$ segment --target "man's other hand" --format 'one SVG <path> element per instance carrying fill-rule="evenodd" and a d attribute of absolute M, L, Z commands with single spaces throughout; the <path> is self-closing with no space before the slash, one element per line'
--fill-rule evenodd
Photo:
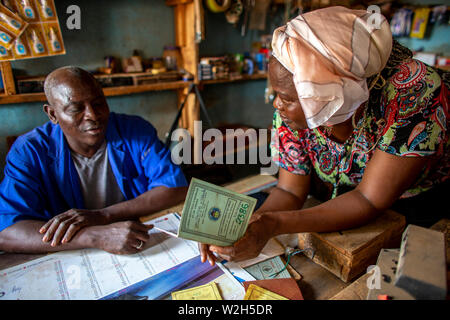
<path fill-rule="evenodd" d="M 69 242 L 78 231 L 83 228 L 92 226 L 109 224 L 109 220 L 106 215 L 100 210 L 71 209 L 54 217 L 41 227 L 39 231 L 41 234 L 45 234 L 42 239 L 43 242 L 51 242 L 52 247 L 60 244 Z"/>

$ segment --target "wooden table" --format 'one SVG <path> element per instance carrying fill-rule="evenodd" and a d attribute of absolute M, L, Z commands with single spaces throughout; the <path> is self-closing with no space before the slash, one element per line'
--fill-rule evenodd
<path fill-rule="evenodd" d="M 229 189 L 240 193 L 247 194 L 257 192 L 261 190 L 269 188 L 275 185 L 277 181 L 273 176 L 265 175 L 254 175 L 226 185 Z M 27 254 L 5 253 L 0 255 L 0 270 L 33 260 L 43 256 L 46 254 Z M 142 218 L 141 221 L 145 221 L 156 218 L 171 212 L 181 212 L 183 207 L 183 202 L 181 204 L 158 212 Z"/>
<path fill-rule="evenodd" d="M 291 257 L 290 264 L 302 277 L 298 284 L 301 290 L 305 300 L 325 300 L 329 299 L 340 300 L 365 300 L 368 292 L 366 281 L 369 274 L 364 275 L 351 283 L 346 283 L 330 272 L 317 264 L 302 254 Z M 276 179 L 270 176 L 257 175 L 249 177 L 227 185 L 228 188 L 234 191 L 247 194 L 266 189 L 272 186 L 276 183 Z M 45 254 L 18 254 L 6 253 L 0 255 L 0 270 L 41 257 Z M 144 221 L 155 218 L 170 212 L 181 212 L 183 204 L 152 214 L 140 220 Z M 447 242 L 449 244 L 449 240 L 450 220 L 443 220 L 432 227 L 433 229 L 446 232 Z M 318 204 L 319 202 L 313 198 L 309 198 L 304 206 L 313 206 Z M 447 246 L 447 256 L 448 262 L 450 261 L 449 246 Z"/>

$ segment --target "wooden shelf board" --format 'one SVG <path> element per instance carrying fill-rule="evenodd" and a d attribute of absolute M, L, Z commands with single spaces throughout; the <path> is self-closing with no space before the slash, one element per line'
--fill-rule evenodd
<path fill-rule="evenodd" d="M 173 6 L 187 4 L 193 2 L 193 0 L 166 0 L 166 5 L 169 6 Z"/>
<path fill-rule="evenodd" d="M 182 89 L 189 86 L 191 82 L 183 81 L 174 81 L 172 82 L 162 82 L 150 84 L 133 86 L 108 87 L 103 89 L 106 96 L 113 96 L 126 95 L 146 92 L 167 90 Z M 31 102 L 45 102 L 46 98 L 44 93 L 26 93 L 28 94 L 4 95 L 0 95 L 0 104 L 24 103 Z"/>
<path fill-rule="evenodd" d="M 224 79 L 206 80 L 202 80 L 201 79 L 200 84 L 211 84 L 224 83 L 228 83 L 242 81 L 247 81 L 256 80 L 267 79 L 267 75 L 266 73 L 262 74 L 258 73 L 250 76 L 248 75 L 241 75 L 243 76 L 228 79 Z"/>

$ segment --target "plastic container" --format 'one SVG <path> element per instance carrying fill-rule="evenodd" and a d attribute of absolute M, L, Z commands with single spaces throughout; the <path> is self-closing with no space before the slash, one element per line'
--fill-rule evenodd
<path fill-rule="evenodd" d="M 164 63 L 166 67 L 167 70 L 178 70 L 181 66 L 181 55 L 180 48 L 176 46 L 164 46 L 163 57 Z"/>

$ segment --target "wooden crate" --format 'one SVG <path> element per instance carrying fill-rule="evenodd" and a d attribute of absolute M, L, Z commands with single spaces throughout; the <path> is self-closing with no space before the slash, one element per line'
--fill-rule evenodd
<path fill-rule="evenodd" d="M 312 259 L 316 263 L 322 266 L 346 282 L 352 281 L 366 271 L 368 266 L 376 264 L 379 253 L 382 248 L 398 248 L 400 245 L 401 237 L 405 227 L 405 217 L 393 211 L 389 210 L 370 223 L 362 227 L 339 232 L 325 233 L 301 233 L 298 235 L 300 248 L 304 249 L 308 248 L 313 250 L 304 251 L 305 255 Z"/>

